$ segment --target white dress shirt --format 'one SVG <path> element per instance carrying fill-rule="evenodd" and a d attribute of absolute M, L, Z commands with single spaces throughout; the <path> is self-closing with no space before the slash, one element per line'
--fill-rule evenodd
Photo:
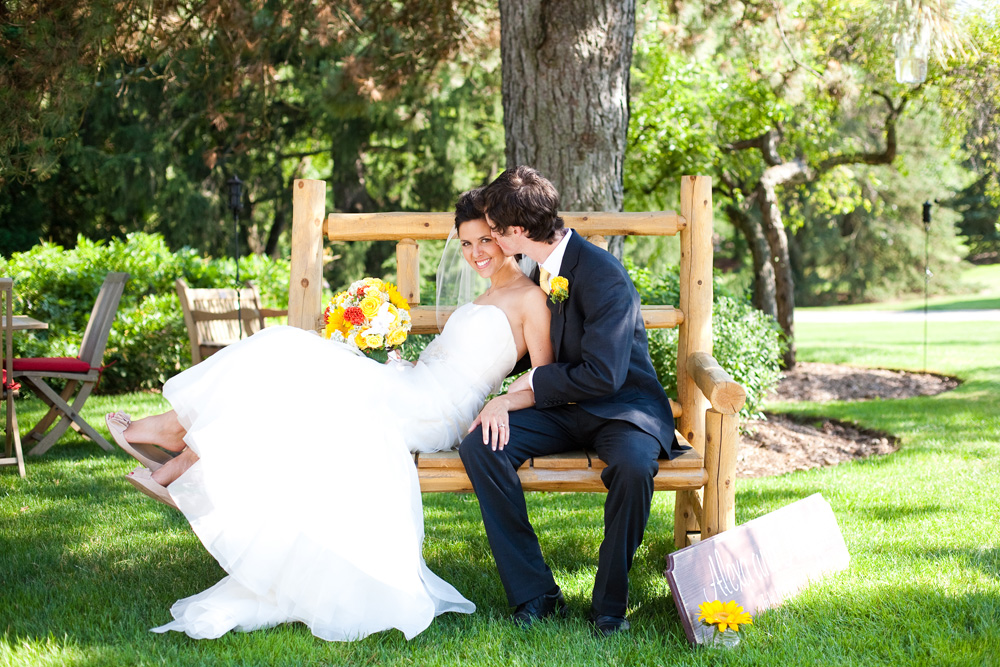
<path fill-rule="evenodd" d="M 568 243 L 570 237 L 573 233 L 573 230 L 567 228 L 566 232 L 546 259 L 541 263 L 540 267 L 548 271 L 551 277 L 558 276 Z M 529 372 L 528 379 L 529 385 L 533 391 L 533 376 L 535 369 L 533 366 Z"/>

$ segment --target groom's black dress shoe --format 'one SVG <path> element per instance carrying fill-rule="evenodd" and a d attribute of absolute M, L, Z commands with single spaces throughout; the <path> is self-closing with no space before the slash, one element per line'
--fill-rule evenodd
<path fill-rule="evenodd" d="M 607 637 L 617 633 L 626 631 L 630 629 L 630 624 L 628 620 L 623 617 L 612 616 L 608 615 L 597 615 L 592 610 L 590 618 L 594 634 L 599 637 Z"/>
<path fill-rule="evenodd" d="M 563 594 L 557 586 L 554 591 L 544 594 L 517 606 L 512 617 L 515 623 L 526 629 L 536 622 L 554 614 L 565 617 L 567 610 Z"/>

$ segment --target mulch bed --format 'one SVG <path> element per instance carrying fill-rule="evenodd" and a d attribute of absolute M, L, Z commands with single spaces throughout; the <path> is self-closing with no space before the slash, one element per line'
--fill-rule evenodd
<path fill-rule="evenodd" d="M 788 415 L 768 414 L 766 419 L 746 423 L 737 458 L 737 478 L 770 476 L 818 467 L 834 465 L 848 460 L 892 453 L 899 448 L 898 439 L 893 435 L 861 428 L 834 419 L 811 419 L 806 422 L 798 421 Z M 769 399 L 784 401 L 845 401 L 904 398 L 933 395 L 956 388 L 958 379 L 933 374 L 874 369 L 866 369 L 818 363 L 798 363 L 792 371 L 787 373 Z"/>

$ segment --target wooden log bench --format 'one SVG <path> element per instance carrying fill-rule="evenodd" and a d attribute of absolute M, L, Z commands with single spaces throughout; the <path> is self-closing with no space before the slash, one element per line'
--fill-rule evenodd
<path fill-rule="evenodd" d="M 680 239 L 680 304 L 643 306 L 643 318 L 647 329 L 678 327 L 678 398 L 671 401 L 678 427 L 678 438 L 693 449 L 672 460 L 662 460 L 653 484 L 657 491 L 675 491 L 675 544 L 680 547 L 735 527 L 735 467 L 738 442 L 738 414 L 746 399 L 745 390 L 712 358 L 712 271 L 713 263 L 711 178 L 685 175 L 681 180 L 680 212 L 562 212 L 566 224 L 599 246 L 606 247 L 606 237 L 614 235 L 668 235 Z M 410 303 L 414 333 L 438 333 L 434 303 L 422 305 L 419 270 L 419 241 L 446 238 L 454 223 L 453 213 L 325 213 L 326 183 L 320 180 L 296 180 L 293 186 L 292 250 L 288 324 L 311 330 L 319 328 L 324 307 L 321 289 L 324 236 L 331 241 L 396 240 L 397 286 Z M 599 476 L 605 465 L 593 452 L 580 451 L 531 459 L 518 472 L 524 491 L 606 492 Z M 456 451 L 414 456 L 423 492 L 472 492 L 472 487 Z"/>

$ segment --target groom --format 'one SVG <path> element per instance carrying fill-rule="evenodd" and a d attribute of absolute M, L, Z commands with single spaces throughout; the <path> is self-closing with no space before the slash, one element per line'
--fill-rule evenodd
<path fill-rule="evenodd" d="M 528 518 L 523 491 L 516 471 L 527 458 L 589 447 L 607 464 L 601 478 L 608 491 L 604 511 L 604 538 L 600 548 L 590 617 L 595 633 L 602 637 L 627 629 L 628 573 L 648 519 L 659 455 L 674 457 L 682 451 L 675 438 L 673 415 L 650 360 L 638 294 L 620 261 L 565 227 L 558 214 L 559 196 L 553 185 L 533 168 L 522 166 L 505 171 L 483 191 L 483 206 L 495 240 L 506 255 L 524 254 L 539 263 L 539 283 L 549 295 L 554 363 L 533 369 L 512 384 L 509 392 L 532 388 L 536 406 L 510 413 L 510 443 L 496 450 L 484 444 L 480 427 L 465 437 L 459 453 L 478 497 L 487 535 L 510 605 L 517 607 L 512 618 L 524 627 L 553 614 L 566 615 L 564 597 L 542 555 L 536 534 Z M 556 276 L 562 277 L 553 292 L 549 285 Z"/>

